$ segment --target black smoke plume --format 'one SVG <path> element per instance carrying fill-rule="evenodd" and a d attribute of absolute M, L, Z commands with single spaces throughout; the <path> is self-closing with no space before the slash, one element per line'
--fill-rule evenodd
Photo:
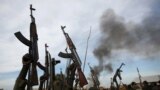
<path fill-rule="evenodd" d="M 151 57 L 160 52 L 160 13 L 158 12 L 151 12 L 139 23 L 130 22 L 126 22 L 124 18 L 120 16 L 116 15 L 116 14 L 112 9 L 108 9 L 102 16 L 101 18 L 100 25 L 101 37 L 99 41 L 99 44 L 97 48 L 95 48 L 93 52 L 96 58 L 98 59 L 99 63 L 96 67 L 95 65 L 95 70 L 96 70 L 98 75 L 99 75 L 101 71 L 106 70 L 111 72 L 113 71 L 112 66 L 112 62 L 110 58 L 111 58 L 112 52 L 114 50 L 122 50 L 124 49 L 130 52 L 140 56 L 147 57 Z"/>

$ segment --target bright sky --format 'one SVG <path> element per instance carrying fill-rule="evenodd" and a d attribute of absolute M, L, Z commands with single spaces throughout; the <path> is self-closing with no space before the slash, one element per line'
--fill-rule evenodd
<path fill-rule="evenodd" d="M 83 63 L 84 59 L 86 46 L 86 41 L 89 33 L 90 25 L 92 28 L 92 32 L 91 37 L 89 42 L 89 46 L 87 60 L 92 66 L 98 65 L 97 59 L 93 53 L 94 49 L 98 47 L 100 43 L 100 39 L 102 35 L 101 28 L 102 16 L 105 15 L 108 9 L 112 10 L 116 17 L 120 17 L 124 23 L 131 23 L 137 26 L 145 26 L 141 28 L 152 28 L 158 30 L 152 42 L 149 43 L 137 42 L 136 45 L 145 45 L 143 46 L 137 46 L 140 48 L 133 48 L 129 49 L 124 47 L 117 49 L 113 47 L 111 56 L 109 62 L 111 61 L 113 69 L 113 73 L 109 73 L 108 71 L 104 71 L 100 74 L 100 78 L 101 86 L 109 86 L 110 80 L 116 70 L 120 65 L 123 61 L 126 64 L 123 68 L 122 78 L 124 83 L 130 83 L 137 75 L 136 67 L 139 67 L 140 72 L 142 76 L 156 75 L 160 75 L 160 66 L 159 68 L 160 60 L 160 45 L 159 40 L 154 40 L 155 39 L 160 36 L 160 32 L 158 33 L 160 29 L 160 1 L 158 0 L 66 0 L 24 0 L 1 0 L 0 3 L 0 33 L 0 70 L 0 88 L 4 88 L 6 90 L 12 90 L 15 80 L 18 75 L 22 65 L 21 57 L 28 52 L 28 48 L 16 39 L 14 35 L 15 32 L 20 31 L 24 34 L 23 35 L 29 38 L 29 34 L 30 14 L 29 5 L 33 3 L 33 7 L 37 10 L 32 14 L 35 16 L 36 20 L 38 35 L 39 39 L 38 42 L 40 58 L 39 61 L 44 64 L 44 44 L 47 43 L 49 47 L 48 49 L 53 57 L 57 59 L 61 60 L 61 64 L 57 65 L 56 69 L 56 73 L 59 73 L 61 67 L 65 71 L 66 60 L 58 57 L 58 53 L 66 48 L 66 42 L 64 37 L 60 28 L 61 25 L 66 25 L 66 30 L 69 34 L 76 46 L 80 57 Z M 155 21 L 152 22 L 158 25 L 148 25 L 146 26 L 141 24 L 148 23 L 144 21 L 146 17 L 149 17 Z M 87 64 L 84 72 L 87 78 L 90 72 Z M 39 70 L 39 76 L 43 72 Z M 136 33 L 141 33 L 140 31 Z M 149 49 L 146 47 L 149 46 Z M 138 50 L 136 54 L 135 52 Z"/>

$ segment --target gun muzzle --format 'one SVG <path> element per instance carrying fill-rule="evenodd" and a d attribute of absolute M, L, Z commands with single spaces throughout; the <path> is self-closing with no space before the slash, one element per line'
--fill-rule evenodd
<path fill-rule="evenodd" d="M 88 82 L 84 74 L 79 67 L 78 71 L 79 79 L 80 83 L 79 83 L 81 88 L 82 86 L 83 88 L 83 86 L 88 84 Z"/>
<path fill-rule="evenodd" d="M 123 62 L 122 65 L 125 65 Z"/>
<path fill-rule="evenodd" d="M 65 53 L 61 52 L 57 55 L 60 57 L 65 58 L 73 58 L 72 54 L 70 53 Z"/>
<path fill-rule="evenodd" d="M 53 57 L 52 60 L 52 64 L 55 65 L 61 62 L 60 60 L 55 60 Z"/>

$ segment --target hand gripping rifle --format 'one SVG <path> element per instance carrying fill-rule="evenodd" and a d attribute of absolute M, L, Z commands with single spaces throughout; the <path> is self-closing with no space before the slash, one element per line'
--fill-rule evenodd
<path fill-rule="evenodd" d="M 115 82 L 118 90 L 119 90 L 119 86 L 116 78 L 119 77 L 120 80 L 122 80 L 121 74 L 119 74 L 123 71 L 121 69 L 123 65 L 125 65 L 123 62 L 118 69 L 117 69 L 115 74 L 113 78 L 113 82 Z"/>
<path fill-rule="evenodd" d="M 32 90 L 32 86 L 37 85 L 38 85 L 38 76 L 36 66 L 36 64 L 39 58 L 38 49 L 38 45 L 37 40 L 38 42 L 38 37 L 36 28 L 35 19 L 32 14 L 32 11 L 36 9 L 32 8 L 32 5 L 30 5 L 31 15 L 30 14 L 31 18 L 30 31 L 30 40 L 26 39 L 21 33 L 20 31 L 15 33 L 15 36 L 24 44 L 29 47 L 29 55 L 31 55 L 32 59 L 32 63 L 30 64 L 30 68 L 28 74 L 28 85 L 27 90 Z"/>
<path fill-rule="evenodd" d="M 68 34 L 68 33 L 65 32 L 64 29 L 66 26 L 61 26 L 61 28 L 66 39 L 68 45 L 71 52 L 71 55 L 72 59 L 76 66 L 78 72 L 80 83 L 79 83 L 82 88 L 83 86 L 88 84 L 87 80 L 84 74 L 81 69 L 81 64 L 82 64 L 78 54 L 77 53 L 76 48 L 74 44 Z M 62 54 L 62 52 L 59 53 Z"/>

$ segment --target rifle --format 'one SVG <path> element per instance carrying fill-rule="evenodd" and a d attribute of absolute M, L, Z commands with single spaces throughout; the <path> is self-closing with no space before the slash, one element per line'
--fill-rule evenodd
<path fill-rule="evenodd" d="M 100 83 L 96 74 L 94 70 L 89 64 L 88 62 L 88 65 L 90 69 L 91 74 L 94 85 L 94 88 L 95 86 L 98 90 L 99 88 Z"/>
<path fill-rule="evenodd" d="M 46 72 L 45 73 L 47 78 L 46 79 L 46 85 L 45 89 L 48 90 L 49 86 L 49 80 L 48 82 L 49 72 L 49 54 L 48 56 L 49 52 L 47 51 L 47 47 L 48 47 L 46 43 L 45 46 L 45 56 L 46 54 L 45 58 L 45 62 Z"/>
<path fill-rule="evenodd" d="M 121 63 L 120 67 L 117 69 L 121 69 L 123 65 L 126 65 L 123 63 Z"/>
<path fill-rule="evenodd" d="M 122 78 L 120 72 L 122 72 L 121 68 L 122 68 L 123 65 L 125 65 L 123 62 L 117 70 L 117 74 L 120 80 L 122 80 Z"/>
<path fill-rule="evenodd" d="M 143 87 L 141 77 L 138 67 L 137 66 L 137 70 L 140 82 L 140 87 L 142 88 Z"/>
<path fill-rule="evenodd" d="M 32 14 L 32 11 L 36 9 L 32 8 L 32 5 L 30 5 L 31 15 L 30 14 L 31 18 L 30 31 L 30 40 L 26 39 L 21 33 L 20 31 L 15 33 L 15 36 L 24 44 L 29 47 L 29 54 L 32 58 L 32 64 L 31 62 L 28 74 L 28 85 L 27 90 L 32 90 L 32 86 L 37 85 L 38 85 L 38 76 L 36 66 L 36 64 L 39 58 L 38 49 L 38 45 L 37 40 L 38 42 L 38 37 L 36 28 L 35 19 Z"/>
<path fill-rule="evenodd" d="M 49 86 L 49 90 L 54 90 L 53 81 L 53 66 L 51 56 L 49 52 L 49 73 L 50 81 Z"/>
<path fill-rule="evenodd" d="M 113 78 L 113 82 L 115 82 L 117 87 L 117 90 L 119 90 L 119 86 L 116 78 L 117 78 L 117 75 L 121 81 L 122 79 L 120 72 L 122 72 L 121 67 L 122 69 L 122 66 L 126 64 L 122 63 L 118 69 L 117 69 L 115 74 Z"/>
<path fill-rule="evenodd" d="M 78 54 L 76 50 L 76 48 L 69 35 L 67 35 L 69 34 L 65 32 L 64 29 L 66 26 L 61 26 L 61 28 L 65 37 L 70 50 L 72 55 L 72 58 L 71 58 L 76 66 L 78 72 L 80 83 L 79 82 L 80 86 L 80 87 L 84 87 L 83 86 L 88 84 L 88 83 L 84 74 L 81 69 L 81 64 L 82 64 Z M 62 53 L 61 51 L 60 53 Z"/>
<path fill-rule="evenodd" d="M 50 67 L 50 85 L 52 89 L 50 90 L 54 90 L 54 86 L 55 87 L 53 84 L 56 79 L 55 78 L 55 65 L 59 64 L 60 62 L 60 60 L 56 60 L 55 58 L 51 58 L 51 56 L 49 52 L 50 62 L 51 60 Z"/>
<path fill-rule="evenodd" d="M 74 79 L 75 79 L 75 71 L 76 71 L 76 66 L 75 63 L 71 63 L 71 60 L 72 60 L 73 56 L 72 53 L 68 53 L 67 48 L 65 49 L 66 53 L 61 52 L 58 54 L 58 56 L 63 58 L 67 58 L 68 60 L 67 60 L 67 65 L 66 65 L 66 81 L 68 86 L 69 86 L 70 90 L 73 90 L 73 83 L 74 83 Z M 79 84 L 77 83 L 77 84 Z M 68 58 L 69 58 L 69 59 Z"/>
<path fill-rule="evenodd" d="M 41 65 L 39 62 L 37 63 L 38 67 L 44 71 L 44 74 L 40 77 L 40 81 L 39 90 L 43 90 L 43 88 L 47 90 L 48 90 L 48 85 L 49 87 L 48 83 L 49 73 L 49 58 L 47 48 L 48 47 L 46 43 L 45 46 L 45 66 Z M 45 86 L 45 84 L 46 84 L 46 85 Z"/>

